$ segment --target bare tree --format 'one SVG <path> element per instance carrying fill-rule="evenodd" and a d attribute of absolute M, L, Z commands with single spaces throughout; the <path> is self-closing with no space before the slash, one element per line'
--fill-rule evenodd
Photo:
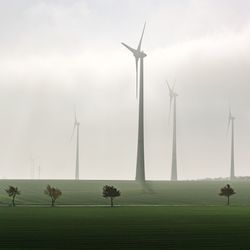
<path fill-rule="evenodd" d="M 9 188 L 5 190 L 9 196 L 10 197 L 12 197 L 12 206 L 14 207 L 16 205 L 15 202 L 16 195 L 20 195 L 21 193 L 19 189 L 18 191 L 18 187 L 10 186 L 9 187 Z"/>
<path fill-rule="evenodd" d="M 119 197 L 121 195 L 120 191 L 115 188 L 116 187 L 105 185 L 103 188 L 103 197 L 108 198 L 110 198 L 110 203 L 112 208 L 114 206 L 113 204 L 113 200 L 115 197 Z"/>
<path fill-rule="evenodd" d="M 61 190 L 57 188 L 53 187 L 49 185 L 47 185 L 47 187 L 45 191 L 44 190 L 44 194 L 49 196 L 51 199 L 51 206 L 54 207 L 55 203 L 55 202 L 62 194 Z"/>
<path fill-rule="evenodd" d="M 225 187 L 221 188 L 219 195 L 222 196 L 226 196 L 227 198 L 227 205 L 231 204 L 230 203 L 230 196 L 234 194 L 235 194 L 235 192 L 233 188 L 232 188 L 228 183 Z"/>

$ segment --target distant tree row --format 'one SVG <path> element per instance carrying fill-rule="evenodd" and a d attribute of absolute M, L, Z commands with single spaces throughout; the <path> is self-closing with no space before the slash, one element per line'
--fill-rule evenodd
<path fill-rule="evenodd" d="M 110 198 L 110 206 L 113 207 L 114 205 L 114 198 L 118 197 L 122 194 L 121 193 L 118 189 L 113 186 L 106 185 L 103 187 L 103 191 L 102 194 L 104 198 Z M 55 205 L 56 200 L 62 195 L 62 191 L 58 188 L 47 185 L 46 189 L 44 190 L 44 194 L 50 197 L 51 201 L 51 206 L 54 207 Z M 231 204 L 230 203 L 230 196 L 236 194 L 233 188 L 228 184 L 227 185 L 220 189 L 220 191 L 219 195 L 227 197 L 227 205 Z M 10 197 L 12 198 L 12 205 L 13 207 L 17 204 L 15 204 L 15 200 L 16 196 L 21 194 L 21 191 L 17 188 L 19 187 L 9 186 L 9 188 L 5 190 L 9 196 Z"/>
<path fill-rule="evenodd" d="M 57 188 L 53 187 L 49 185 L 48 184 L 45 190 L 44 189 L 44 194 L 49 196 L 51 199 L 51 206 L 54 207 L 55 203 L 55 202 L 62 194 L 61 190 Z M 15 206 L 15 200 L 16 196 L 21 194 L 21 191 L 17 188 L 19 187 L 9 186 L 9 188 L 5 190 L 9 196 L 10 197 L 12 198 L 12 202 L 11 203 L 14 208 Z"/>
<path fill-rule="evenodd" d="M 113 186 L 111 186 L 105 185 L 103 188 L 103 197 L 106 198 L 110 198 L 110 204 L 112 208 L 114 205 L 113 200 L 114 202 L 114 198 L 119 196 L 121 195 L 120 191 Z M 46 189 L 44 190 L 44 194 L 50 197 L 51 201 L 51 206 L 54 207 L 55 205 L 56 200 L 62 195 L 62 191 L 60 189 L 47 185 Z M 9 186 L 9 188 L 5 190 L 7 192 L 8 196 L 12 198 L 12 202 L 11 203 L 14 208 L 15 206 L 15 200 L 16 196 L 21 194 L 21 191 L 17 188 L 19 187 Z"/>

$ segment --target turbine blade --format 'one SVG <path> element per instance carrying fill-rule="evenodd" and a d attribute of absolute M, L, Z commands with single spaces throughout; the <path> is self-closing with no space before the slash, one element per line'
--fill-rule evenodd
<path fill-rule="evenodd" d="M 175 81 L 172 86 L 172 93 L 174 93 L 175 85 Z"/>
<path fill-rule="evenodd" d="M 70 141 L 72 141 L 74 134 L 77 123 L 77 117 L 76 110 L 75 108 L 74 115 L 74 125 L 72 133 L 70 139 Z"/>
<path fill-rule="evenodd" d="M 169 108 L 168 123 L 170 123 L 170 118 L 172 105 L 173 95 L 173 91 L 170 86 L 168 82 L 169 81 L 166 81 L 168 86 L 170 99 Z"/>
<path fill-rule="evenodd" d="M 176 79 L 175 77 L 174 82 L 172 88 L 173 93 L 175 88 L 176 83 Z"/>
<path fill-rule="evenodd" d="M 228 119 L 227 132 L 228 133 L 231 121 L 231 119 L 229 117 Z"/>
<path fill-rule="evenodd" d="M 229 113 L 228 120 L 227 129 L 227 133 L 228 133 L 231 121 L 232 117 L 231 112 L 231 108 L 229 108 Z"/>
<path fill-rule="evenodd" d="M 166 82 L 169 90 L 169 94 L 173 93 L 172 92 L 172 90 L 167 80 Z"/>
<path fill-rule="evenodd" d="M 135 57 L 136 69 L 136 99 L 138 96 L 138 59 L 139 58 Z"/>
<path fill-rule="evenodd" d="M 229 117 L 231 118 L 232 117 L 231 108 L 229 108 Z"/>
<path fill-rule="evenodd" d="M 75 122 L 73 129 L 70 139 L 70 141 L 72 141 L 74 134 L 76 126 L 76 124 Z"/>
<path fill-rule="evenodd" d="M 77 122 L 77 117 L 76 112 L 75 110 L 75 126 Z"/>
<path fill-rule="evenodd" d="M 172 96 L 170 96 L 170 103 L 169 108 L 168 121 L 168 125 L 170 123 L 170 119 L 172 106 Z"/>
<path fill-rule="evenodd" d="M 136 50 L 122 42 L 121 44 L 131 51 L 133 54 L 136 53 Z"/>
<path fill-rule="evenodd" d="M 141 46 L 143 37 L 146 24 L 146 23 L 145 21 L 144 25 L 141 37 L 139 43 L 137 50 L 137 51 L 141 51 Z"/>

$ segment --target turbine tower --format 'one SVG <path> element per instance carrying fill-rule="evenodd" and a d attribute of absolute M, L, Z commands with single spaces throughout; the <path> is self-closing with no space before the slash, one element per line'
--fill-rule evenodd
<path fill-rule="evenodd" d="M 232 116 L 231 109 L 229 110 L 228 125 L 228 130 L 231 124 L 231 163 L 230 174 L 230 178 L 231 180 L 235 178 L 235 174 L 234 161 L 234 123 L 235 117 Z"/>
<path fill-rule="evenodd" d="M 134 49 L 124 43 L 122 43 L 126 48 L 132 52 L 135 58 L 136 68 L 136 99 L 138 96 L 138 86 L 139 88 L 139 113 L 138 130 L 138 134 L 137 153 L 136 174 L 136 181 L 143 182 L 145 181 L 145 169 L 144 148 L 144 99 L 143 101 L 144 93 L 144 71 L 143 73 L 144 65 L 143 67 L 144 58 L 147 55 L 141 50 L 141 46 L 145 28 L 145 23 L 143 29 L 142 33 L 137 49 Z M 140 78 L 139 87 L 138 85 L 138 62 L 140 62 Z"/>
<path fill-rule="evenodd" d="M 75 115 L 75 120 L 72 134 L 71 139 L 72 139 L 76 128 L 76 161 L 75 176 L 75 180 L 79 180 L 79 130 L 80 124 L 77 119 L 76 112 Z"/>
<path fill-rule="evenodd" d="M 172 153 L 172 158 L 171 175 L 171 181 L 176 181 L 178 180 L 177 175 L 177 158 L 176 141 L 176 97 L 178 96 L 176 92 L 174 90 L 174 86 L 173 84 L 172 89 L 167 81 L 169 92 L 170 99 L 170 103 L 169 118 L 170 116 L 172 103 L 173 101 L 173 136 Z"/>

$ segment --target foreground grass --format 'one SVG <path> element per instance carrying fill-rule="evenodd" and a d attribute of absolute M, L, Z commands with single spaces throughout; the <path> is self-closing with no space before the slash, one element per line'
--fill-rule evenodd
<path fill-rule="evenodd" d="M 13 208 L 3 207 L 0 208 L 0 220 L 1 224 L 0 229 L 0 249 L 243 249 L 250 249 L 250 243 L 249 239 L 250 231 L 250 208 L 246 207 L 198 207 L 117 207 L 113 208 L 103 207 L 94 207 L 90 208 L 86 207 L 64 208 L 66 207 L 46 208 L 17 207 Z"/>

